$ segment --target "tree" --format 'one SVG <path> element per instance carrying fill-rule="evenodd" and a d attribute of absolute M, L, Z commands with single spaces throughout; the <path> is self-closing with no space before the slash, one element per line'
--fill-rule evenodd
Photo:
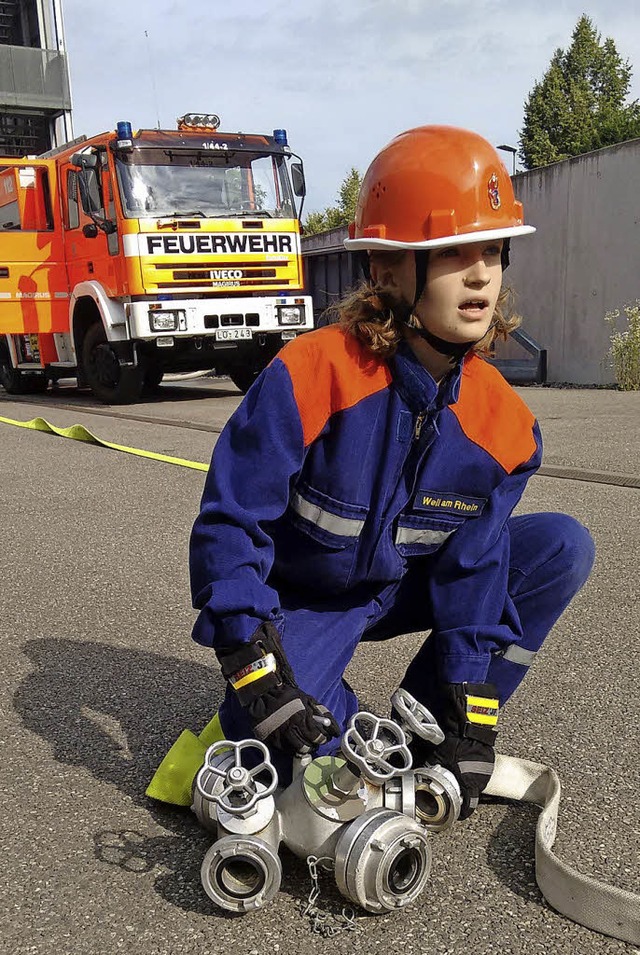
<path fill-rule="evenodd" d="M 355 217 L 355 210 L 362 179 L 361 175 L 353 166 L 341 185 L 338 193 L 336 205 L 327 207 L 322 212 L 313 212 L 309 214 L 304 224 L 304 230 L 307 235 L 315 234 L 346 225 L 353 221 Z"/>
<path fill-rule="evenodd" d="M 607 38 L 601 43 L 601 36 L 588 16 L 582 15 L 574 28 L 571 45 L 565 52 L 560 47 L 554 52 L 549 68 L 540 82 L 536 82 L 525 104 L 523 128 L 520 137 L 520 159 L 528 169 L 564 159 L 640 136 L 640 106 L 637 99 L 626 104 L 631 85 L 632 69 L 628 61 L 622 61 L 612 38 Z"/>

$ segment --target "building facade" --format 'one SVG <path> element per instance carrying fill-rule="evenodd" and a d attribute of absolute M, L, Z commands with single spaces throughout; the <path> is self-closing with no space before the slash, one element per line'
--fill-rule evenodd
<path fill-rule="evenodd" d="M 72 139 L 71 100 L 68 60 L 65 47 L 61 0 L 0 0 L 0 156 L 9 157 L 35 156 Z"/>

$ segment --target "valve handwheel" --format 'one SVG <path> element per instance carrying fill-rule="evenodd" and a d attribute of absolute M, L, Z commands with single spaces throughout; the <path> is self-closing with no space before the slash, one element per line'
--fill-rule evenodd
<path fill-rule="evenodd" d="M 391 697 L 391 703 L 405 725 L 406 729 L 422 739 L 435 745 L 442 743 L 445 737 L 434 717 L 428 709 L 414 698 L 409 692 L 402 688 L 398 688 Z"/>
<path fill-rule="evenodd" d="M 276 770 L 270 760 L 270 755 L 267 746 L 258 740 L 244 740 L 237 742 L 222 740 L 212 745 L 207 751 L 204 764 L 196 778 L 196 786 L 204 799 L 213 802 L 230 815 L 244 815 L 251 811 L 259 801 L 268 797 L 275 791 L 278 781 Z M 225 768 L 217 766 L 214 760 L 222 751 L 233 750 L 233 764 Z M 259 764 L 249 768 L 243 764 L 243 752 L 246 756 L 252 750 L 258 750 L 263 759 Z M 224 780 L 224 788 L 220 791 L 209 791 L 205 783 L 213 776 Z M 268 783 L 259 782 L 257 777 L 264 773 L 269 779 Z"/>
<path fill-rule="evenodd" d="M 342 752 L 346 759 L 357 767 L 364 778 L 375 784 L 381 785 L 394 776 L 411 768 L 412 757 L 407 745 L 403 729 L 390 719 L 380 718 L 368 712 L 358 712 L 351 718 L 341 743 Z"/>

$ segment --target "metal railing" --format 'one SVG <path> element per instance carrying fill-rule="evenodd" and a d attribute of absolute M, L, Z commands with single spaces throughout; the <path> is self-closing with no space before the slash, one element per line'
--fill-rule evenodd
<path fill-rule="evenodd" d="M 510 333 L 511 338 L 533 357 L 529 358 L 497 358 L 491 359 L 491 363 L 496 367 L 511 384 L 541 384 L 547 381 L 547 349 L 537 342 L 520 327 Z"/>

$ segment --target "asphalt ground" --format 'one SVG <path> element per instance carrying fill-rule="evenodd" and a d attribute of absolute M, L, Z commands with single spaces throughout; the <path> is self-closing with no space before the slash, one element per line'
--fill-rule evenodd
<path fill-rule="evenodd" d="M 204 474 L 0 423 L 0 499 L 3 517 L 1 638 L 5 665 L 2 691 L 1 837 L 4 902 L 0 911 L 0 951 L 20 955 L 108 955 L 122 951 L 136 955 L 302 952 L 430 953 L 627 955 L 638 950 L 575 925 L 546 906 L 534 882 L 533 841 L 537 809 L 520 805 L 488 804 L 451 832 L 432 839 L 434 861 L 430 884 L 414 905 L 390 916 L 359 916 L 355 930 L 323 940 L 300 913 L 311 886 L 305 865 L 283 851 L 284 883 L 275 903 L 244 917 L 216 911 L 200 886 L 199 865 L 212 839 L 188 812 L 160 806 L 144 797 L 145 785 L 171 743 L 185 727 L 198 732 L 219 705 L 224 686 L 211 655 L 189 639 L 192 622 L 187 575 L 187 540 L 203 486 Z M 588 584 L 559 622 L 524 684 L 503 712 L 500 751 L 550 764 L 560 773 L 563 789 L 556 849 L 560 856 L 589 875 L 637 892 L 640 888 L 640 769 L 638 765 L 637 693 L 640 634 L 638 588 L 640 513 L 640 484 L 640 395 L 600 390 L 521 389 L 543 426 L 546 465 L 558 475 L 534 477 L 519 510 L 564 510 L 586 523 L 595 538 L 598 557 Z M 105 440 L 207 462 L 216 434 L 241 397 L 228 381 L 207 381 L 161 387 L 159 399 L 127 408 L 107 409 L 69 387 L 43 398 L 15 401 L 0 394 L 0 415 L 23 421 L 40 415 L 59 427 L 80 422 Z M 412 634 L 387 643 L 361 646 L 348 673 L 364 704 L 386 714 L 389 696 L 424 635 Z M 331 914 L 339 913 L 343 901 L 324 876 L 319 904 Z"/>

